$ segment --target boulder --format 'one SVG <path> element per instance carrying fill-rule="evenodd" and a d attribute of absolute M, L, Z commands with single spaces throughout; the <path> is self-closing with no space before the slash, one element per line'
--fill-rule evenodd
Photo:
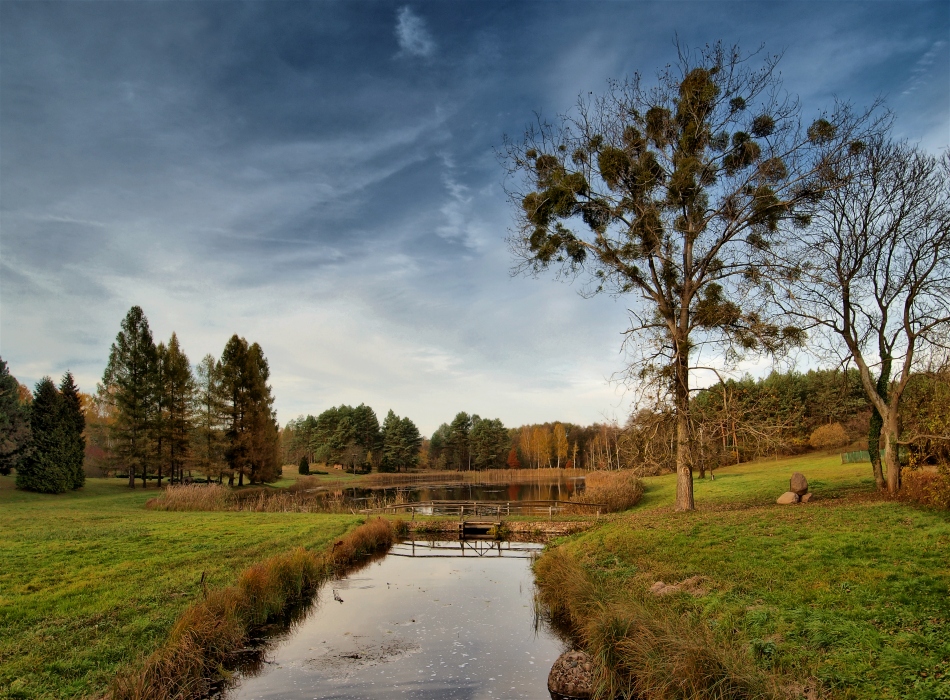
<path fill-rule="evenodd" d="M 807 503 L 811 500 L 813 500 L 813 496 L 815 496 L 811 493 L 806 493 L 800 497 L 800 503 Z"/>
<path fill-rule="evenodd" d="M 548 688 L 553 697 L 578 698 L 584 700 L 590 699 L 593 689 L 593 664 L 591 659 L 585 652 L 576 650 L 564 653 L 554 662 L 548 678 Z"/>
<path fill-rule="evenodd" d="M 792 491 L 788 491 L 778 498 L 776 501 L 777 504 L 794 504 L 799 502 L 800 498 L 798 494 Z"/>
<path fill-rule="evenodd" d="M 806 477 L 802 474 L 797 472 L 793 474 L 790 480 L 790 491 L 795 493 L 800 496 L 801 496 L 808 492 L 808 483 Z"/>

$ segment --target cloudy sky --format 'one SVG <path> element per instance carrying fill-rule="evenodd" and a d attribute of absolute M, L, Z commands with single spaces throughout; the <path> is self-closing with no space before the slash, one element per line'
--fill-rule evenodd
<path fill-rule="evenodd" d="M 627 317 L 623 300 L 580 298 L 577 287 L 546 278 L 513 277 L 505 238 L 512 221 L 495 152 L 505 134 L 518 135 L 535 112 L 553 116 L 570 108 L 580 93 L 602 90 L 607 80 L 640 71 L 647 75 L 675 59 L 673 37 L 692 47 L 719 40 L 781 53 L 785 88 L 801 96 L 806 116 L 841 98 L 862 106 L 883 95 L 897 115 L 896 133 L 935 151 L 950 143 L 950 3 L 940 2 L 414 2 L 410 4 L 360 1 L 47 2 L 0 3 L 0 354 L 22 383 L 72 370 L 83 390 L 94 390 L 125 312 L 142 305 L 157 341 L 176 331 L 192 362 L 220 351 L 233 332 L 260 343 L 269 359 L 280 422 L 340 404 L 366 402 L 382 416 L 389 408 L 414 419 L 426 434 L 461 410 L 500 418 L 508 425 L 557 419 L 585 423 L 625 415 L 631 397 L 608 378 L 623 366 L 620 344 Z"/>

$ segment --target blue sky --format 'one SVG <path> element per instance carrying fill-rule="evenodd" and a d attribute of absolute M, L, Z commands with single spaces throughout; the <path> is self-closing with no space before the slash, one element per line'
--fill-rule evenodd
<path fill-rule="evenodd" d="M 346 402 L 411 416 L 426 434 L 461 410 L 500 418 L 508 425 L 555 419 L 584 423 L 626 416 L 631 395 L 608 379 L 624 365 L 619 346 L 627 318 L 623 299 L 579 297 L 577 285 L 510 275 L 512 260 L 504 241 L 512 222 L 494 149 L 540 113 L 551 117 L 570 109 L 579 94 L 603 90 L 607 80 L 640 71 L 646 78 L 675 58 L 674 37 L 693 47 L 718 40 L 781 53 L 784 88 L 800 96 L 806 118 L 840 98 L 862 107 L 882 95 L 896 115 L 895 133 L 936 152 L 950 143 L 950 2 L 357 2 L 0 2 L 0 354 L 21 382 L 72 370 L 83 390 L 94 390 L 125 312 L 135 303 L 144 307 L 157 341 L 176 331 L 192 362 L 220 352 L 232 332 L 261 344 L 270 362 L 280 422 Z"/>

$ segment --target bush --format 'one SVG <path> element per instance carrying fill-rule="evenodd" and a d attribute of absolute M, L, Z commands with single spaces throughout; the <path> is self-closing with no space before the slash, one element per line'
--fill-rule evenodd
<path fill-rule="evenodd" d="M 604 504 L 607 512 L 617 512 L 627 510 L 635 506 L 641 500 L 644 490 L 643 484 L 632 471 L 626 470 L 618 471 L 598 471 L 587 474 L 585 478 L 585 488 L 582 493 L 573 495 L 570 500 L 575 503 Z"/>
<path fill-rule="evenodd" d="M 841 423 L 835 422 L 836 423 L 827 424 L 820 426 L 813 431 L 809 439 L 809 444 L 814 448 L 820 450 L 832 450 L 846 445 L 851 441 Z"/>
<path fill-rule="evenodd" d="M 902 480 L 900 496 L 903 500 L 908 500 L 932 507 L 950 510 L 950 467 L 945 465 L 937 469 L 926 469 L 906 470 L 902 471 Z"/>
<path fill-rule="evenodd" d="M 298 473 L 301 475 L 309 475 L 310 469 L 306 456 L 302 456 L 299 463 Z"/>

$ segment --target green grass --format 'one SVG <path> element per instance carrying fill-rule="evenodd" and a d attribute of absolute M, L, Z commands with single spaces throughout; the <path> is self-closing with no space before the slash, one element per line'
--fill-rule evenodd
<path fill-rule="evenodd" d="M 232 584 L 238 572 L 259 561 L 295 546 L 322 547 L 359 522 L 351 516 L 280 513 L 180 513 L 145 510 L 143 506 L 158 490 L 128 490 L 121 479 L 89 479 L 81 491 L 52 496 L 14 491 L 12 477 L 0 477 L 0 697 L 33 698 L 77 697 L 102 693 L 119 669 L 157 648 L 182 610 L 202 594 L 202 573 L 208 590 Z"/>
<path fill-rule="evenodd" d="M 927 510 L 884 499 L 875 493 L 868 464 L 841 465 L 838 457 L 813 457 L 767 461 L 717 471 L 716 481 L 696 481 L 697 512 L 673 514 L 674 477 L 646 479 L 646 495 L 638 508 L 564 544 L 606 591 L 628 591 L 631 599 L 659 580 L 670 584 L 695 576 L 703 577 L 708 594 L 697 598 L 684 593 L 661 600 L 669 616 L 694 615 L 708 623 L 721 643 L 747 648 L 761 666 L 781 675 L 784 684 L 817 687 L 828 698 L 889 698 L 950 699 L 950 513 Z M 804 472 L 817 499 L 808 505 L 778 506 L 774 502 L 795 470 Z"/>

